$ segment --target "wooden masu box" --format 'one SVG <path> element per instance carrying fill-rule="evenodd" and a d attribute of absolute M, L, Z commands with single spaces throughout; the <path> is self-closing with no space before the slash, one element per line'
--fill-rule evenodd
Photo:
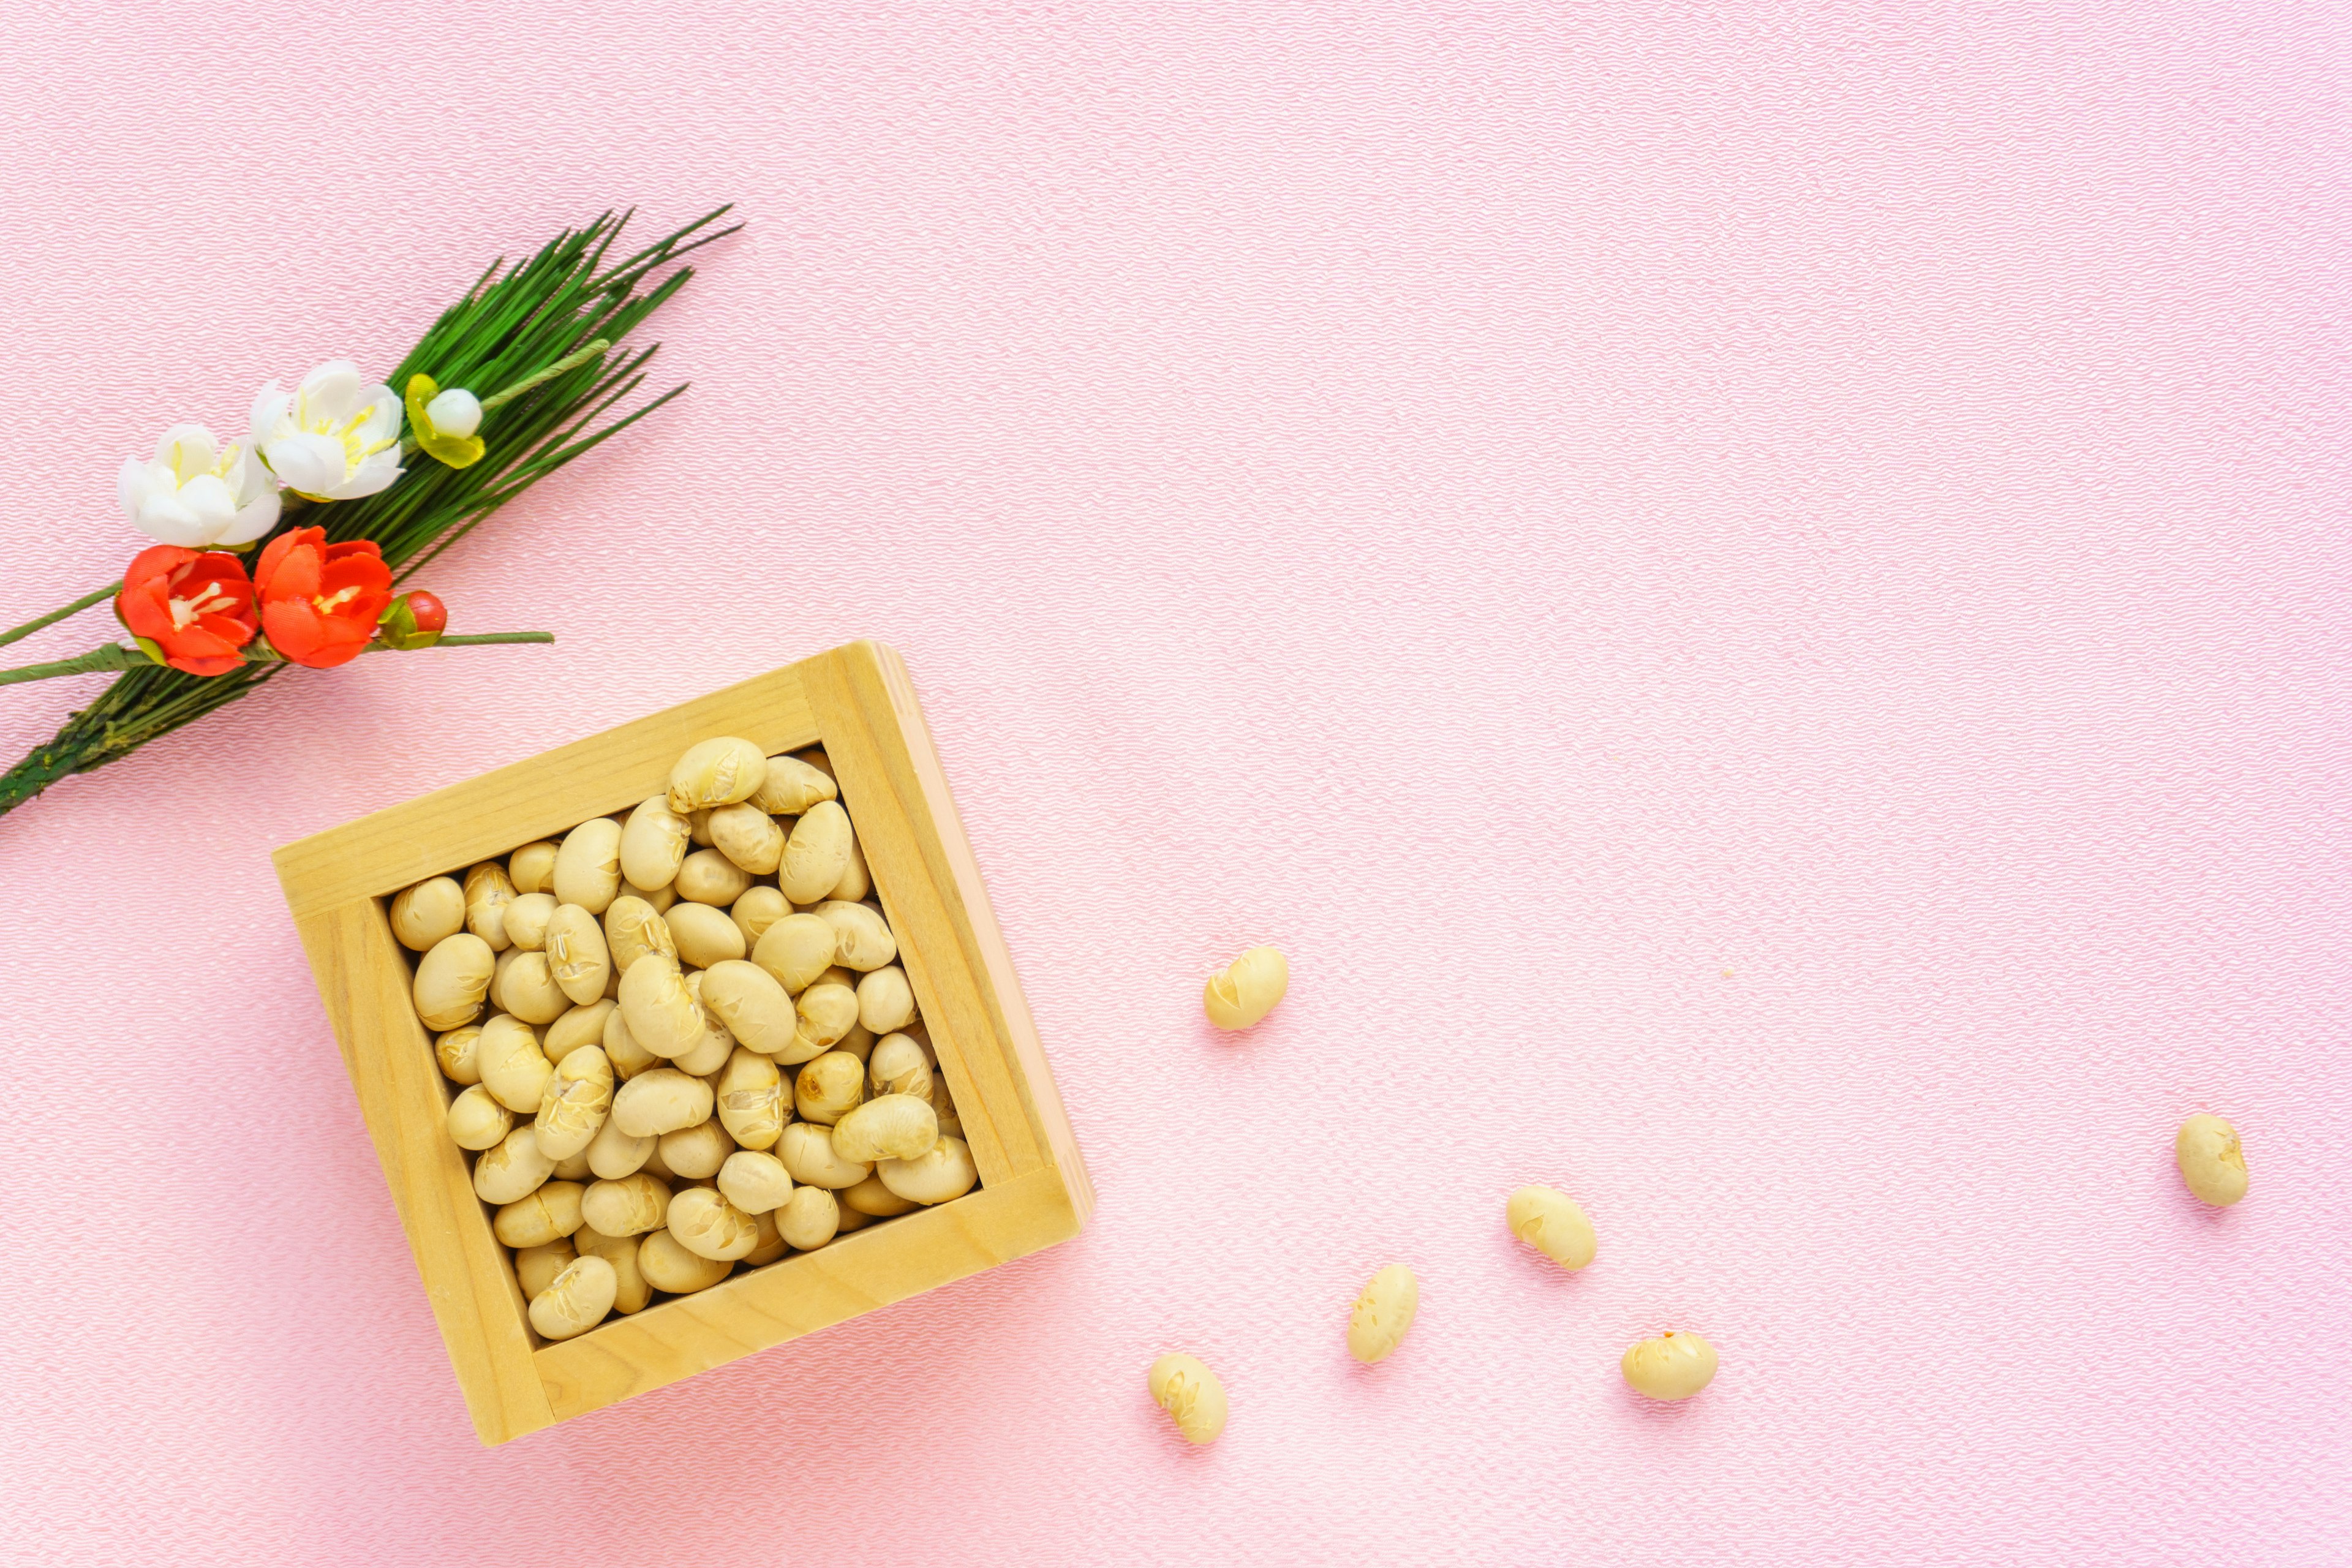
<path fill-rule="evenodd" d="M 1093 1192 L 902 660 L 887 647 L 861 641 L 283 847 L 274 862 L 478 1434 L 487 1446 L 583 1414 L 1053 1245 L 1077 1233 L 1093 1207 Z M 982 1179 L 965 1197 L 881 1223 L 552 1344 L 531 1332 L 520 1284 L 470 1180 L 470 1157 L 446 1136 L 444 1113 L 456 1089 L 436 1069 L 432 1039 L 410 1005 L 410 967 L 388 924 L 390 895 L 433 874 L 455 873 L 596 816 L 624 811 L 665 788 L 670 764 L 693 742 L 720 734 L 747 737 L 771 754 L 822 744 L 827 752 Z"/>

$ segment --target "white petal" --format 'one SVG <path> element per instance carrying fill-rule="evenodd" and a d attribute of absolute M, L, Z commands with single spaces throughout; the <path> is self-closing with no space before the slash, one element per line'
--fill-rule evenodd
<path fill-rule="evenodd" d="M 357 433 L 365 443 L 398 438 L 403 415 L 403 404 L 387 386 L 379 385 L 367 389 L 368 409 L 366 416 L 357 427 Z"/>
<path fill-rule="evenodd" d="M 479 428 L 482 414 L 481 405 L 471 392 L 460 388 L 452 388 L 441 392 L 426 405 L 425 413 L 436 429 L 453 437 L 462 438 L 473 436 Z"/>
<path fill-rule="evenodd" d="M 281 510 L 280 497 L 275 489 L 268 489 L 242 508 L 229 525 L 214 542 L 217 545 L 235 546 L 249 543 L 269 531 L 277 524 Z"/>
<path fill-rule="evenodd" d="M 358 499 L 385 489 L 398 479 L 403 471 L 396 448 L 388 448 L 365 458 L 343 482 L 331 490 L 319 492 L 331 500 L 341 500 Z"/>
<path fill-rule="evenodd" d="M 267 468 L 258 460 L 250 447 L 233 445 L 224 454 L 222 472 L 240 507 L 248 504 L 259 496 L 274 488 Z"/>
<path fill-rule="evenodd" d="M 297 393 L 298 418 L 305 427 L 316 428 L 323 425 L 341 426 L 362 409 L 369 393 L 355 364 L 340 359 L 318 365 L 304 377 Z"/>
<path fill-rule="evenodd" d="M 279 435 L 291 401 L 274 380 L 264 385 L 257 395 L 249 413 L 248 437 L 250 448 L 259 451 L 273 436 Z"/>
<path fill-rule="evenodd" d="M 131 489 L 134 511 L 155 498 L 170 499 L 176 495 L 178 485 L 176 477 L 165 462 L 151 461 L 137 465 L 138 472 L 133 476 L 126 473 L 123 477 Z"/>
<path fill-rule="evenodd" d="M 137 526 L 140 504 L 145 493 L 144 465 L 135 458 L 125 458 L 118 476 L 118 500 L 126 520 Z"/>
<path fill-rule="evenodd" d="M 331 493 L 345 479 L 344 447 L 339 439 L 313 433 L 297 433 L 268 441 L 263 453 L 271 469 L 292 489 L 310 495 L 339 499 Z"/>
<path fill-rule="evenodd" d="M 205 473 L 181 486 L 178 497 L 179 504 L 193 515 L 204 534 L 205 542 L 209 543 L 234 521 L 237 510 L 236 502 L 226 485 L 216 476 Z"/>
<path fill-rule="evenodd" d="M 187 548 L 199 548 L 208 542 L 209 536 L 201 521 L 173 494 L 151 495 L 142 507 L 136 521 L 141 530 L 164 543 Z"/>
<path fill-rule="evenodd" d="M 183 482 L 213 469 L 218 455 L 216 439 L 209 429 L 200 425 L 182 424 L 168 428 L 159 439 L 155 460 L 170 467 L 178 481 Z"/>

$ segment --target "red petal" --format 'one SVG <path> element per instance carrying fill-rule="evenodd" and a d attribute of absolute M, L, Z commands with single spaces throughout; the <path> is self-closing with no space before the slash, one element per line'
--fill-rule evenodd
<path fill-rule="evenodd" d="M 280 567 L 299 549 L 314 562 L 323 552 L 323 528 L 310 527 L 296 530 L 277 539 L 265 548 L 254 572 L 254 582 L 265 596 L 279 591 L 276 579 Z"/>
<path fill-rule="evenodd" d="M 125 570 L 123 579 L 126 590 L 163 578 L 174 568 L 196 558 L 196 552 L 180 547 L 160 544 L 144 549 L 135 556 Z"/>
<path fill-rule="evenodd" d="M 322 562 L 320 552 L 305 550 L 292 552 L 279 563 L 262 591 L 264 601 L 308 599 L 318 594 Z"/>
<path fill-rule="evenodd" d="M 236 657 L 207 658 L 191 658 L 167 653 L 167 663 L 172 667 L 194 675 L 206 677 L 221 675 L 238 667 L 243 661 Z"/>
<path fill-rule="evenodd" d="M 390 570 L 374 556 L 351 557 L 336 560 L 331 555 L 320 575 L 319 594 L 331 595 L 345 587 L 358 586 L 365 589 L 388 591 L 391 584 Z"/>
<path fill-rule="evenodd" d="M 261 609 L 261 625 L 271 644 L 289 659 L 304 664 L 323 641 L 323 622 L 310 606 L 306 598 L 289 601 L 266 600 Z"/>
<path fill-rule="evenodd" d="M 233 594 L 239 592 L 249 594 L 251 585 L 243 563 L 232 554 L 215 552 L 195 556 L 187 569 L 184 580 L 202 584 Z"/>
<path fill-rule="evenodd" d="M 299 654 L 289 653 L 293 661 L 312 668 L 331 668 L 347 662 L 363 650 L 373 637 L 373 623 L 355 623 L 341 620 L 319 620 L 314 628 L 315 635 Z M 289 651 L 280 644 L 280 651 Z"/>
<path fill-rule="evenodd" d="M 240 648 L 251 641 L 255 634 L 255 627 L 249 621 L 221 614 L 212 614 L 198 617 L 192 626 L 203 628 L 206 634 L 217 639 L 226 647 L 232 649 Z"/>
<path fill-rule="evenodd" d="M 172 618 L 166 604 L 167 589 L 160 579 L 151 578 L 127 586 L 117 597 L 118 612 L 127 627 L 135 635 L 161 642 L 173 632 Z"/>
<path fill-rule="evenodd" d="M 340 666 L 357 657 L 365 648 L 367 638 L 354 640 L 342 640 L 331 642 L 294 661 L 313 668 L 326 668 Z"/>

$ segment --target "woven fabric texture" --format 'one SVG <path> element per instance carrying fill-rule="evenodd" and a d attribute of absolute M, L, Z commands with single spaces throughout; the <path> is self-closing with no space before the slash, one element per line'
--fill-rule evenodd
<path fill-rule="evenodd" d="M 32 1564 L 648 1563 L 2317 1563 L 2352 1534 L 2347 578 L 2346 11 L 2324 5 L 800 6 L 297 0 L 248 17 L 152 5 L 18 6 L 0 54 L 9 545 L 0 619 L 17 620 L 107 581 L 139 542 L 114 515 L 114 468 L 181 418 L 238 431 L 255 387 L 336 355 L 383 367 L 486 262 L 617 204 L 664 225 L 732 198 L 750 223 L 654 330 L 688 398 L 488 525 L 429 573 L 461 629 L 551 628 L 559 644 L 376 658 L 269 690 L 1 821 L 0 1562 Z M 906 652 L 1101 1194 L 1095 1225 L 1069 1246 L 492 1452 L 478 1448 L 267 858 L 276 845 L 859 636 Z M 2244 1129 L 2253 1194 L 2229 1213 L 2197 1205 L 2170 1170 L 2173 1127 L 2209 1109 Z M 1570 1278 L 1510 1241 L 1503 1200 L 1530 1180 L 1576 1194 L 1599 1226 L 1599 1262 Z M 1187 1449 L 1146 1397 L 1145 1367 L 1179 1347 L 1223 1373 L 1234 1412 L 1221 1444 Z M 1256 941 L 1289 952 L 1290 999 L 1245 1037 L 1203 1026 L 1202 978 Z M 1342 1345 L 1353 1292 L 1391 1260 L 1420 1272 L 1422 1321 L 1391 1362 L 1360 1369 Z M 1720 1347 L 1717 1385 L 1670 1408 L 1620 1385 L 1620 1350 L 1672 1326 Z M 0 694 L 12 759 L 100 688 L 89 677 Z M 58 658 L 113 633 L 101 612 L 7 650 Z"/>

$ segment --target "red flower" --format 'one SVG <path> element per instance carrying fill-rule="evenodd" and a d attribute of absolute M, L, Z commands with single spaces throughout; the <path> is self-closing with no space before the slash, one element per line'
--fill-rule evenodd
<path fill-rule="evenodd" d="M 127 569 L 115 605 L 119 617 L 133 636 L 154 647 L 172 667 L 196 676 L 215 676 L 235 668 L 242 662 L 236 652 L 255 637 L 254 592 L 242 563 L 234 555 L 159 544 L 140 552 Z"/>
<path fill-rule="evenodd" d="M 261 626 L 277 651 L 291 661 L 314 668 L 331 668 L 356 657 L 373 637 L 378 619 L 391 600 L 391 578 L 376 542 L 369 541 L 326 544 L 321 528 L 310 526 L 278 537 L 263 551 L 254 574 L 260 599 Z"/>

